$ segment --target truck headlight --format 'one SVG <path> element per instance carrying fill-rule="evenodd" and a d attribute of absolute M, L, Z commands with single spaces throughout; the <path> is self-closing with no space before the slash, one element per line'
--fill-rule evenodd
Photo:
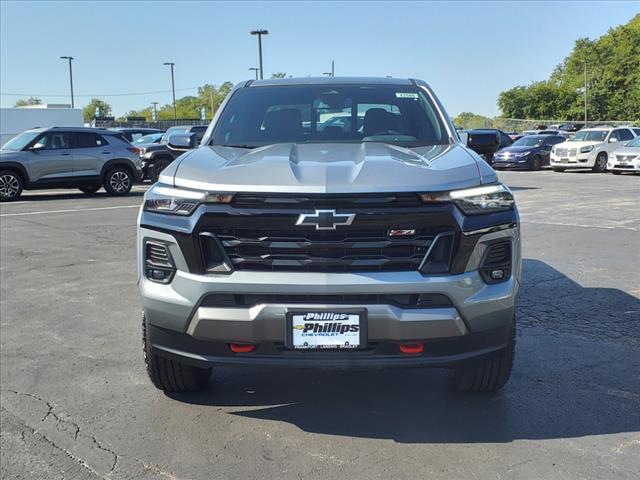
<path fill-rule="evenodd" d="M 464 214 L 471 215 L 498 212 L 512 209 L 515 203 L 512 193 L 508 187 L 502 184 L 491 185 L 447 192 L 426 193 L 420 195 L 423 202 L 429 203 L 434 202 L 453 202 Z"/>
<path fill-rule="evenodd" d="M 517 157 L 523 157 L 527 156 L 532 152 L 530 151 L 525 151 L 527 152 L 523 152 L 515 153 L 514 156 Z"/>
<path fill-rule="evenodd" d="M 143 210 L 152 212 L 189 216 L 200 204 L 207 203 L 230 203 L 233 197 L 233 193 L 213 193 L 202 191 L 190 190 L 175 188 L 160 184 L 156 184 L 147 191 L 144 198 Z"/>
<path fill-rule="evenodd" d="M 581 147 L 580 149 L 580 153 L 587 153 L 592 151 L 594 147 L 592 145 L 590 146 Z"/>

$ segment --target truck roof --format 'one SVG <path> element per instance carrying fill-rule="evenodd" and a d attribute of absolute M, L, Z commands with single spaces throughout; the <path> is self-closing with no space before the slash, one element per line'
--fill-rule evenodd
<path fill-rule="evenodd" d="M 249 87 L 270 86 L 299 85 L 343 85 L 347 84 L 388 85 L 401 85 L 406 86 L 416 83 L 411 79 L 384 77 L 329 77 L 325 76 L 323 77 L 284 78 L 278 79 L 252 80 L 247 81 L 244 85 Z"/>

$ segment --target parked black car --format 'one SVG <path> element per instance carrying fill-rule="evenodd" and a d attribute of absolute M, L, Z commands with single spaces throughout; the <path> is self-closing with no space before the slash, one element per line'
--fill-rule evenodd
<path fill-rule="evenodd" d="M 497 129 L 474 129 L 468 131 L 468 146 L 477 153 L 483 156 L 488 163 L 491 164 L 495 152 L 512 144 L 514 142 L 509 135 L 502 131 Z"/>
<path fill-rule="evenodd" d="M 108 130 L 117 131 L 123 134 L 127 141 L 132 142 L 136 140 L 145 135 L 156 133 L 163 133 L 163 130 L 153 128 L 135 127 L 115 127 Z"/>
<path fill-rule="evenodd" d="M 551 149 L 553 145 L 566 141 L 566 137 L 559 135 L 555 135 L 540 134 L 522 137 L 511 145 L 496 152 L 493 157 L 493 168 L 497 170 L 502 169 L 515 169 L 538 170 L 545 166 L 549 166 L 549 158 Z"/>
<path fill-rule="evenodd" d="M 164 133 L 160 143 L 142 146 L 140 146 L 140 154 L 142 161 L 142 167 L 145 177 L 149 179 L 153 182 L 156 182 L 161 171 L 168 166 L 171 162 L 186 150 L 173 148 L 169 144 L 169 140 L 171 136 L 183 134 L 193 134 L 193 142 L 190 147 L 198 146 L 208 126 L 202 125 L 195 126 L 187 125 L 185 126 L 177 126 L 171 127 Z"/>

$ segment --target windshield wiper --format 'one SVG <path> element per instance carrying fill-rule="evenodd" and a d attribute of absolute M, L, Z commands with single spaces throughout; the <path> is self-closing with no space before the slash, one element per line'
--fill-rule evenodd
<path fill-rule="evenodd" d="M 236 148 L 253 149 L 258 147 L 254 145 L 253 145 L 222 145 L 220 146 L 232 148 Z"/>

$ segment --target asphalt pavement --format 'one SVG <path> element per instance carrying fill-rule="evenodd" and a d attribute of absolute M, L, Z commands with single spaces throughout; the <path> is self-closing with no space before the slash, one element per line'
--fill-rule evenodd
<path fill-rule="evenodd" d="M 449 388 L 446 372 L 438 370 L 310 371 L 253 368 L 217 369 L 208 391 L 198 394 L 166 396 L 151 386 L 144 369 L 141 346 L 140 301 L 136 284 L 135 221 L 144 186 L 125 198 L 108 198 L 103 192 L 90 196 L 72 191 L 27 192 L 21 201 L 0 206 L 0 475 L 2 479 L 364 479 L 472 479 L 476 478 L 561 479 L 638 479 L 640 467 L 640 176 L 542 172 L 500 172 L 500 178 L 514 189 L 521 213 L 524 246 L 523 282 L 519 296 L 516 363 L 510 383 L 499 394 L 461 394 Z"/>

